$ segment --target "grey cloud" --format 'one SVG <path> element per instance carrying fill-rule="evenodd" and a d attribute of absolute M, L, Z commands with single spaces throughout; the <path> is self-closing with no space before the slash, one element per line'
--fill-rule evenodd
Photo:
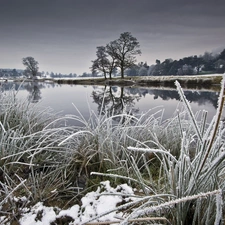
<path fill-rule="evenodd" d="M 43 68 L 49 68 L 48 62 L 51 57 L 51 66 L 54 67 L 54 58 L 57 65 L 57 71 L 61 65 L 62 71 L 89 71 L 87 65 L 95 55 L 96 46 L 105 44 L 118 37 L 121 32 L 130 31 L 140 42 L 143 54 L 147 58 L 144 60 L 150 63 L 155 61 L 156 56 L 163 58 L 171 53 L 171 57 L 183 57 L 187 54 L 201 54 L 205 51 L 225 45 L 223 38 L 225 35 L 225 5 L 224 0 L 191 0 L 187 1 L 175 0 L 62 0 L 0 0 L 1 5 L 0 10 L 0 29 L 1 33 L 0 50 L 4 49 L 5 55 L 4 57 L 12 60 L 12 65 L 20 62 L 22 57 L 26 54 L 36 55 L 41 59 Z M 61 53 L 61 63 L 58 62 L 59 57 Z M 5 62 L 1 56 L 0 57 L 0 62 Z M 15 49 L 17 54 L 12 56 Z"/>

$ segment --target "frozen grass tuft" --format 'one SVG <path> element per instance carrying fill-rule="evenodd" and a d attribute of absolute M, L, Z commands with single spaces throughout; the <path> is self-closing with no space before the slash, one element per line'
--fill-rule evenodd
<path fill-rule="evenodd" d="M 65 193 L 69 192 L 68 187 L 64 187 L 67 183 L 64 177 L 64 170 L 67 161 L 65 157 L 66 153 L 66 149 L 58 147 L 58 144 L 68 136 L 71 135 L 69 129 L 59 128 L 59 123 L 56 115 L 52 113 L 50 109 L 46 109 L 42 110 L 38 105 L 30 103 L 26 100 L 17 100 L 16 91 L 12 89 L 10 92 L 0 92 L 0 167 L 0 201 L 1 203 L 0 216 L 7 216 L 10 223 L 14 221 L 19 217 L 20 213 L 18 209 L 18 203 L 12 200 L 17 197 L 25 196 L 28 200 L 24 206 L 31 205 L 39 201 L 47 202 L 56 201 L 59 195 L 60 190 L 65 191 Z M 53 192 L 54 188 L 58 191 Z"/>

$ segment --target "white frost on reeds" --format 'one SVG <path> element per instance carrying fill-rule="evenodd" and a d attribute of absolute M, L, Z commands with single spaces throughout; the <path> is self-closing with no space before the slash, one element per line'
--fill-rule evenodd
<path fill-rule="evenodd" d="M 192 122 L 193 126 L 195 129 L 199 139 L 200 139 L 201 143 L 202 141 L 202 137 L 200 131 L 198 127 L 198 125 L 193 112 L 191 109 L 191 107 L 188 100 L 186 99 L 183 91 L 178 81 L 175 81 L 175 84 L 177 88 L 179 95 L 181 99 L 184 103 L 184 105 L 188 114 L 190 117 L 190 121 Z"/>
<path fill-rule="evenodd" d="M 129 150 L 138 151 L 144 152 L 149 153 L 147 152 L 152 153 L 158 153 L 167 155 L 176 162 L 177 162 L 176 158 L 169 152 L 167 151 L 161 150 L 163 149 L 158 149 L 144 148 L 130 147 L 126 148 Z"/>
<path fill-rule="evenodd" d="M 222 201 L 221 203 L 222 190 L 219 189 L 219 190 L 210 191 L 205 193 L 201 193 L 194 195 L 180 198 L 163 203 L 155 206 L 147 207 L 138 211 L 134 212 L 136 213 L 132 213 L 127 217 L 130 218 L 135 218 L 155 212 L 166 209 L 167 208 L 172 208 L 177 204 L 179 204 L 185 202 L 203 198 L 206 198 L 212 195 L 214 195 L 216 196 L 217 208 L 218 214 L 220 217 L 221 219 L 221 209 Z"/>

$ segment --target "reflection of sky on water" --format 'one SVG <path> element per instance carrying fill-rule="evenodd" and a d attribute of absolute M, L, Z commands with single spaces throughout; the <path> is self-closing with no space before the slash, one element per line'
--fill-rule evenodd
<path fill-rule="evenodd" d="M 104 87 L 75 85 L 42 84 L 35 84 L 35 90 L 37 90 L 40 106 L 51 107 L 55 112 L 59 112 L 60 115 L 72 114 L 79 115 L 72 104 L 74 104 L 85 118 L 89 118 L 89 113 L 90 109 L 97 113 L 102 103 L 103 96 L 104 96 L 106 105 L 105 110 L 111 110 L 114 106 L 117 107 L 115 112 L 119 113 L 124 109 L 120 104 L 121 97 L 126 104 L 136 113 L 140 114 L 154 108 L 153 112 L 164 109 L 164 119 L 171 117 L 175 112 L 177 108 L 182 109 L 183 104 L 178 101 L 179 97 L 176 90 L 168 90 L 144 88 L 125 88 L 123 89 L 119 87 L 105 88 Z M 218 93 L 214 92 L 197 92 L 185 91 L 186 94 L 194 113 L 198 111 L 204 110 L 208 111 L 208 121 L 212 119 L 216 111 L 215 107 L 218 97 Z M 22 98 L 30 97 L 31 98 L 33 93 L 32 88 L 34 86 L 24 83 L 20 89 L 18 96 Z M 112 99 L 114 103 L 110 102 Z M 130 109 L 126 111 L 132 110 Z"/>
<path fill-rule="evenodd" d="M 44 89 L 42 91 L 42 96 L 43 96 L 41 104 L 45 106 L 50 106 L 56 112 L 62 112 L 60 113 L 64 115 L 67 114 L 77 114 L 77 112 L 74 106 L 72 105 L 74 104 L 85 118 L 89 117 L 89 108 L 92 110 L 96 111 L 97 110 L 97 106 L 93 102 L 90 96 L 93 89 L 92 87 L 86 87 L 77 85 L 72 86 L 68 85 L 58 85 L 57 87 Z"/>

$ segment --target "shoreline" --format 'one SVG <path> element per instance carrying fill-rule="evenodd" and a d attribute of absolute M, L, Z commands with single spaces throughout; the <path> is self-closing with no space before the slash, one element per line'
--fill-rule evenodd
<path fill-rule="evenodd" d="M 219 91 L 223 75 L 224 74 L 209 74 L 211 75 L 184 76 L 186 75 L 178 76 L 146 76 L 130 77 L 126 77 L 123 79 L 116 77 L 111 79 L 99 78 L 76 78 L 72 79 L 68 78 L 40 78 L 34 81 L 41 82 L 52 82 L 60 84 L 91 85 L 111 86 L 134 87 L 164 87 L 175 88 L 175 81 L 177 80 L 180 84 L 182 88 L 191 89 L 207 89 Z M 34 80 L 27 78 L 25 79 L 19 79 L 13 80 L 16 82 L 29 82 Z"/>

